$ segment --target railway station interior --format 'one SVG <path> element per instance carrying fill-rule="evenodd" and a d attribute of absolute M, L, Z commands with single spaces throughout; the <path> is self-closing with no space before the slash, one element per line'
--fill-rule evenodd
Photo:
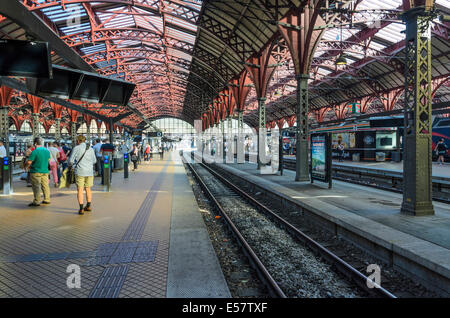
<path fill-rule="evenodd" d="M 273 312 L 272 299 L 387 298 L 449 298 L 450 289 L 450 2 L 446 0 L 98 0 L 0 0 L 0 298 L 142 298 L 183 300 L 167 310 L 183 313 Z M 202 305 L 215 298 L 228 300 L 217 307 Z"/>

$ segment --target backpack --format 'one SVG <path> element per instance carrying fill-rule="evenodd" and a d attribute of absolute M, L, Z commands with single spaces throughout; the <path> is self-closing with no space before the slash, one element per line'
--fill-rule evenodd
<path fill-rule="evenodd" d="M 60 163 L 65 162 L 67 160 L 67 156 L 65 152 L 63 150 L 59 150 L 60 155 L 59 160 Z"/>

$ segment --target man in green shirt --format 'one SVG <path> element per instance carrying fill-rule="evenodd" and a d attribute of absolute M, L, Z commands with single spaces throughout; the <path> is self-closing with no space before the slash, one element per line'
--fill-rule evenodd
<path fill-rule="evenodd" d="M 35 150 L 33 150 L 28 159 L 27 163 L 27 167 L 30 167 L 31 181 L 34 198 L 33 202 L 28 205 L 31 206 L 40 206 L 40 200 L 41 198 L 40 191 L 41 188 L 44 196 L 43 204 L 50 204 L 49 172 L 48 168 L 50 159 L 50 153 L 47 149 L 43 147 L 43 139 L 37 136 L 34 140 Z"/>

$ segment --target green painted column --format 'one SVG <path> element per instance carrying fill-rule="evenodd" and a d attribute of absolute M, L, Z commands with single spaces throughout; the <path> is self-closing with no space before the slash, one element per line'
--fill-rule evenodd
<path fill-rule="evenodd" d="M 297 138 L 296 149 L 296 172 L 295 181 L 309 181 L 308 143 L 308 131 L 309 127 L 308 118 L 308 82 L 309 76 L 306 74 L 301 74 L 296 76 L 297 84 L 297 104 L 296 113 L 297 121 L 296 134 Z"/>
<path fill-rule="evenodd" d="M 265 137 L 266 139 L 267 134 L 264 133 L 266 121 L 266 111 L 265 104 L 266 98 L 258 98 L 258 126 L 259 130 L 258 131 L 257 142 L 258 146 L 257 151 L 257 169 L 260 170 L 262 165 L 260 157 L 260 146 L 262 142 L 263 144 L 263 151 L 265 151 L 265 144 L 266 142 Z M 261 140 L 261 137 L 265 139 Z"/>
<path fill-rule="evenodd" d="M 404 13 L 403 18 L 406 23 L 405 58 L 405 78 L 404 109 L 405 117 L 403 145 L 404 152 L 403 181 L 404 186 L 401 213 L 415 216 L 434 215 L 432 200 L 432 123 L 431 70 L 431 27 L 430 23 L 432 19 L 431 13 L 422 8 L 414 8 Z"/>

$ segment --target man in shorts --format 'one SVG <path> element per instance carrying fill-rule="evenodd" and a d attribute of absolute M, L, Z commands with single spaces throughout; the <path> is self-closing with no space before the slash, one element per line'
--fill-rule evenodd
<path fill-rule="evenodd" d="M 93 167 L 97 160 L 94 150 L 85 143 L 85 137 L 81 135 L 77 137 L 77 146 L 73 148 L 71 156 L 69 160 L 69 164 L 74 166 L 75 170 L 75 174 L 77 189 L 77 195 L 79 206 L 79 214 L 83 215 L 85 211 L 92 211 L 91 205 L 92 201 L 92 195 L 91 188 L 93 185 L 94 175 L 94 171 Z M 84 208 L 83 189 L 86 193 L 87 204 Z"/>
<path fill-rule="evenodd" d="M 41 202 L 41 197 L 40 190 L 42 190 L 44 197 L 42 204 L 50 204 L 50 197 L 49 178 L 48 180 L 49 174 L 50 152 L 45 148 L 43 146 L 43 139 L 40 137 L 36 137 L 34 140 L 35 149 L 33 150 L 28 158 L 25 168 L 26 170 L 30 166 L 31 183 L 34 196 L 34 201 L 28 205 L 31 207 L 35 207 L 40 206 Z"/>

